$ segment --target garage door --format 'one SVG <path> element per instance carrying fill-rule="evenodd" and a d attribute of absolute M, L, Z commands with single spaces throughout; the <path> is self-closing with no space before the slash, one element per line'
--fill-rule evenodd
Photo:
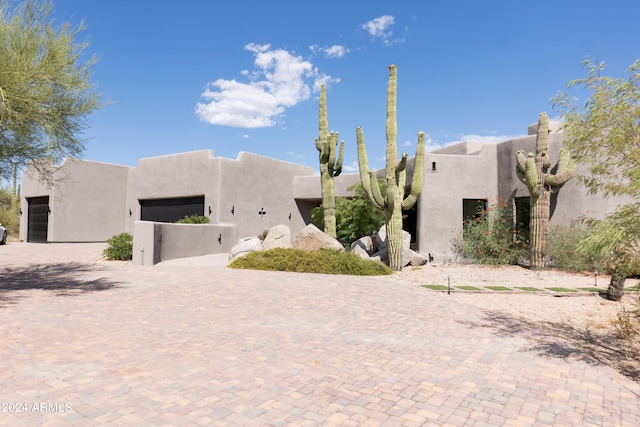
<path fill-rule="evenodd" d="M 47 196 L 41 197 L 27 198 L 28 208 L 28 217 L 27 240 L 29 242 L 47 242 L 47 236 L 49 213 L 49 197 Z"/>
<path fill-rule="evenodd" d="M 145 221 L 166 222 L 175 222 L 187 216 L 194 215 L 204 215 L 204 196 L 198 196 L 194 197 L 177 198 L 163 199 L 156 199 L 140 200 L 141 212 L 141 220 Z"/>

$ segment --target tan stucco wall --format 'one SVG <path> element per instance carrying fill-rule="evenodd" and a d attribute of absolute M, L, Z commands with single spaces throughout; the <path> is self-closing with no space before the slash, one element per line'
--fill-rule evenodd
<path fill-rule="evenodd" d="M 313 168 L 273 159 L 241 151 L 236 160 L 222 159 L 217 188 L 219 204 L 216 211 L 216 220 L 220 223 L 233 223 L 238 225 L 238 238 L 256 236 L 267 228 L 281 224 L 289 226 L 293 234 L 307 226 L 293 196 L 295 176 L 313 176 Z M 262 211 L 267 213 L 264 215 L 258 215 Z"/>
<path fill-rule="evenodd" d="M 426 153 L 423 174 L 423 189 L 418 201 L 418 252 L 424 255 L 432 254 L 437 261 L 452 258 L 452 238 L 462 231 L 463 206 L 462 199 L 487 199 L 492 202 L 497 198 L 496 167 L 496 145 L 490 144 L 484 146 L 477 154 L 467 155 L 437 154 Z M 435 161 L 435 171 L 431 170 Z"/>
<path fill-rule="evenodd" d="M 50 215 L 49 220 L 48 241 L 56 242 L 104 241 L 115 234 L 121 233 L 124 229 L 125 195 L 128 167 L 96 162 L 65 159 L 61 165 L 53 174 L 53 186 L 49 187 L 40 181 L 29 166 L 25 172 L 22 179 L 20 240 L 27 240 L 27 221 L 28 209 L 27 198 L 45 196 L 49 196 Z"/>
<path fill-rule="evenodd" d="M 295 176 L 313 175 L 314 169 L 249 153 L 241 152 L 236 159 L 214 157 L 211 150 L 198 151 L 151 158 L 141 159 L 136 167 L 130 170 L 127 191 L 127 209 L 131 209 L 132 214 L 127 219 L 127 231 L 132 232 L 134 220 L 140 220 L 140 207 L 139 200 L 163 198 L 184 197 L 205 195 L 205 215 L 210 217 L 212 224 L 237 224 L 239 237 L 247 237 L 259 234 L 266 228 L 280 224 L 289 225 L 293 231 L 300 230 L 306 225 L 292 197 Z M 260 210 L 267 213 L 259 216 Z"/>

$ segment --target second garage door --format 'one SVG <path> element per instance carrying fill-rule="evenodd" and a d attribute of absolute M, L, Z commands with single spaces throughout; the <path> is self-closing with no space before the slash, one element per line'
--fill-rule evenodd
<path fill-rule="evenodd" d="M 154 199 L 140 200 L 141 212 L 141 220 L 145 221 L 166 222 L 175 222 L 187 216 L 196 215 L 204 216 L 204 196 L 197 196 L 193 197 L 174 198 L 160 199 Z"/>

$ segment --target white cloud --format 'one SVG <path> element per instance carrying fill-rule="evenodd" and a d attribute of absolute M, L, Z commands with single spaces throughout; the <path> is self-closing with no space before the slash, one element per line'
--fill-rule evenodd
<path fill-rule="evenodd" d="M 382 39 L 385 45 L 389 46 L 395 43 L 399 43 L 404 40 L 398 39 L 392 39 L 393 32 L 391 31 L 390 27 L 395 24 L 395 20 L 393 16 L 389 15 L 384 15 L 369 21 L 362 25 L 362 28 L 368 32 L 372 37 Z"/>
<path fill-rule="evenodd" d="M 305 155 L 301 153 L 297 153 L 293 151 L 289 151 L 285 153 L 291 157 L 298 159 L 301 159 L 305 157 Z"/>
<path fill-rule="evenodd" d="M 313 45 L 309 47 L 315 55 L 319 52 L 323 53 L 327 58 L 341 58 L 347 55 L 351 51 L 344 46 L 340 45 L 333 45 L 329 47 L 320 47 L 317 45 Z"/>
<path fill-rule="evenodd" d="M 347 165 L 343 165 L 343 171 L 348 173 L 355 172 L 359 172 L 359 168 L 358 163 L 357 161 L 353 161 L 351 164 Z"/>
<path fill-rule="evenodd" d="M 362 25 L 362 28 L 368 31 L 371 36 L 375 37 L 385 37 L 392 34 L 388 29 L 395 21 L 393 16 L 387 15 L 382 16 L 374 19 Z"/>
<path fill-rule="evenodd" d="M 309 99 L 312 91 L 319 90 L 321 83 L 337 82 L 340 80 L 323 74 L 310 62 L 283 49 L 271 49 L 270 44 L 260 45 L 252 43 L 245 46 L 246 50 L 254 53 L 255 71 L 242 70 L 240 74 L 248 78 L 250 82 L 244 83 L 233 80 L 218 79 L 208 84 L 201 95 L 207 102 L 196 104 L 196 114 L 201 120 L 211 124 L 245 128 L 269 127 L 276 125 L 283 116 L 286 109 L 294 106 L 300 102 Z"/>

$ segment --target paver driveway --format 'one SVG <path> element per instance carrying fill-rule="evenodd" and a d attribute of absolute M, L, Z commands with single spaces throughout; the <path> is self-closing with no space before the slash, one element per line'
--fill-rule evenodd
<path fill-rule="evenodd" d="M 418 286 L 397 284 L 389 279 L 231 270 L 225 267 L 179 266 L 134 267 L 128 264 L 97 262 L 102 244 L 37 244 L 15 243 L 0 248 L 0 380 L 0 425 L 115 425 L 256 425 L 418 426 L 422 425 L 527 426 L 640 426 L 640 386 L 608 367 L 567 358 L 542 356 L 528 349 L 527 341 L 517 335 L 501 336 L 489 328 L 474 326 L 484 315 L 477 309 L 457 303 L 453 296 L 426 291 Z"/>

